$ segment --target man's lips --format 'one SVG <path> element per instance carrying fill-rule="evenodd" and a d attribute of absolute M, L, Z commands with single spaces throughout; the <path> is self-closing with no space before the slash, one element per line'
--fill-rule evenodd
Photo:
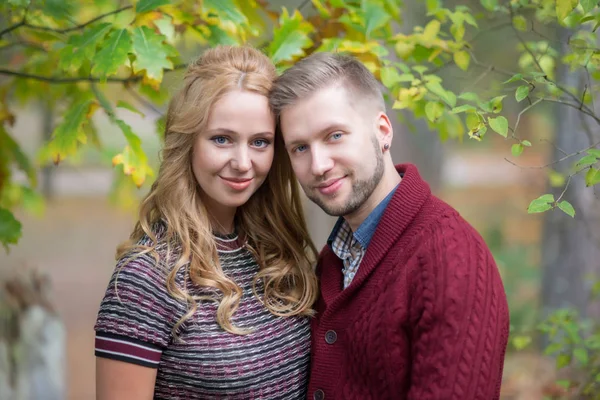
<path fill-rule="evenodd" d="M 341 186 L 345 177 L 344 175 L 344 177 L 333 179 L 331 179 L 316 186 L 316 189 L 322 194 L 326 195 L 330 195 L 336 192 Z"/>

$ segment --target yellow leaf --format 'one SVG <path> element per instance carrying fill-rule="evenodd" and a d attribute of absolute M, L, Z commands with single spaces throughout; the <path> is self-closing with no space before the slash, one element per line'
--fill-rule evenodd
<path fill-rule="evenodd" d="M 578 4 L 578 0 L 556 0 L 556 9 L 557 19 L 561 22 L 573 11 Z"/>
<path fill-rule="evenodd" d="M 161 18 L 163 14 L 161 12 L 157 11 L 152 11 L 150 12 L 145 13 L 141 14 L 138 14 L 135 20 L 135 25 L 138 26 L 146 26 L 151 27 L 153 24 L 153 22 Z"/>
<path fill-rule="evenodd" d="M 434 50 L 428 58 L 429 63 L 430 62 L 432 62 L 442 53 L 442 49 L 438 48 L 439 49 Z"/>
<path fill-rule="evenodd" d="M 438 34 L 440 30 L 441 24 L 439 20 L 435 20 L 430 21 L 424 29 L 422 36 L 425 45 L 431 44 L 435 38 L 436 39 Z"/>
<path fill-rule="evenodd" d="M 470 61 L 470 55 L 468 52 L 464 51 L 459 51 L 455 53 L 454 54 L 454 61 L 458 67 L 465 71 L 468 69 Z"/>

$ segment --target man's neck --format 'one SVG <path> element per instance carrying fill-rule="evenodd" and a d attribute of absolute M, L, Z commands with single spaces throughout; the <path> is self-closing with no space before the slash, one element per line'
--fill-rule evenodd
<path fill-rule="evenodd" d="M 353 213 L 343 216 L 350 226 L 354 233 L 362 223 L 384 198 L 400 183 L 401 178 L 390 159 L 390 161 L 386 163 L 384 173 L 381 180 L 373 192 L 360 208 Z"/>

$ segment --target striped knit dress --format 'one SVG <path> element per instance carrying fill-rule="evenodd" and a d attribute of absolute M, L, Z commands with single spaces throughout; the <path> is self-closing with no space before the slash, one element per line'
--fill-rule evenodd
<path fill-rule="evenodd" d="M 216 303 L 207 301 L 199 303 L 198 310 L 177 331 L 178 341 L 172 334 L 172 328 L 186 312 L 186 305 L 169 295 L 166 286 L 167 270 L 156 265 L 154 256 L 146 254 L 124 265 L 118 263 L 101 304 L 95 328 L 96 334 L 95 356 L 113 359 L 157 369 L 154 399 L 300 399 L 306 397 L 310 351 L 310 329 L 308 319 L 303 317 L 282 318 L 271 314 L 253 294 L 252 281 L 259 268 L 252 255 L 243 245 L 236 234 L 216 236 L 219 258 L 224 272 L 242 288 L 243 294 L 239 307 L 232 319 L 234 325 L 241 328 L 251 328 L 253 332 L 246 335 L 237 335 L 226 332 L 216 322 Z M 199 295 L 216 294 L 214 289 L 193 287 L 187 282 L 188 291 Z M 183 285 L 185 276 L 181 272 L 176 279 L 178 285 Z M 262 284 L 257 284 L 257 292 L 262 294 Z M 159 254 L 166 249 L 158 247 Z M 149 238 L 141 239 L 149 244 Z"/>

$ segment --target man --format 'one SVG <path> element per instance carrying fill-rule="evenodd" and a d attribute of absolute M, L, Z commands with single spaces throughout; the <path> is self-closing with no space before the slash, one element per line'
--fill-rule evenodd
<path fill-rule="evenodd" d="M 317 53 L 292 66 L 276 81 L 270 97 L 271 105 L 278 118 L 292 166 L 307 196 L 328 214 L 340 217 L 320 255 L 317 270 L 321 283 L 321 296 L 315 306 L 317 313 L 312 323 L 312 359 L 308 398 L 316 399 L 444 399 L 498 399 L 509 328 L 509 318 L 505 292 L 494 260 L 482 238 L 454 209 L 431 194 L 428 184 L 420 177 L 416 167 L 409 164 L 394 166 L 390 153 L 393 131 L 378 82 L 362 64 L 353 58 L 336 54 Z"/>

